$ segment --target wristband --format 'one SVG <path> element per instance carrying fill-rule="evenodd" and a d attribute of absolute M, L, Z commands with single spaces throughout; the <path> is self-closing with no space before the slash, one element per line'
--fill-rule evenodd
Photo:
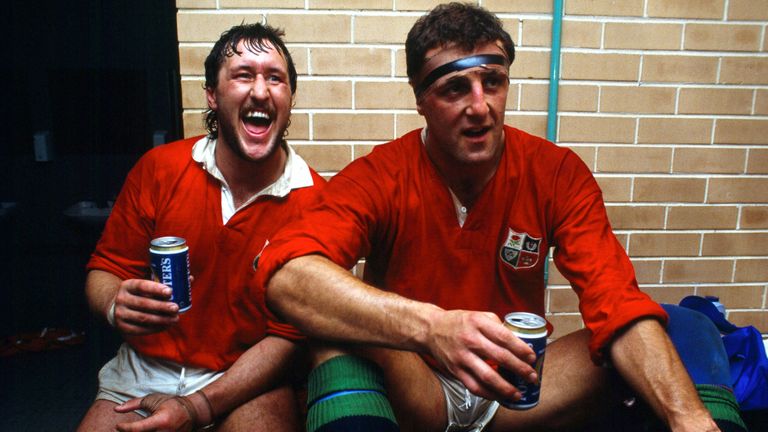
<path fill-rule="evenodd" d="M 216 414 L 215 413 L 212 405 L 206 394 L 201 390 L 198 390 L 196 393 L 200 394 L 202 398 L 205 402 L 208 408 L 210 420 L 210 423 L 202 428 L 203 429 L 207 429 L 213 427 L 215 423 L 215 418 Z"/>
<path fill-rule="evenodd" d="M 191 430 L 197 430 L 198 420 L 198 414 L 193 404 L 186 397 L 182 396 L 177 396 L 172 398 L 174 400 L 182 406 L 187 412 L 189 416 L 191 424 Z"/>
<path fill-rule="evenodd" d="M 116 304 L 114 300 L 113 300 L 106 316 L 107 320 L 111 327 L 115 327 L 116 326 L 115 319 L 115 312 Z"/>

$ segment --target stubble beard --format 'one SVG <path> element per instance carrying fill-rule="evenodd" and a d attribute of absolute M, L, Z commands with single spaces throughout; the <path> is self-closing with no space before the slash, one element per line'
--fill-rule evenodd
<path fill-rule="evenodd" d="M 285 127 L 279 131 L 279 134 L 275 135 L 271 138 L 271 142 L 267 144 L 269 148 L 268 153 L 263 155 L 259 158 L 255 159 L 247 155 L 244 150 L 244 146 L 237 133 L 232 125 L 219 122 L 219 141 L 224 140 L 225 144 L 229 147 L 233 154 L 243 161 L 250 163 L 257 163 L 267 159 L 276 151 L 279 149 L 284 142 L 283 136 L 284 138 L 287 127 Z"/>

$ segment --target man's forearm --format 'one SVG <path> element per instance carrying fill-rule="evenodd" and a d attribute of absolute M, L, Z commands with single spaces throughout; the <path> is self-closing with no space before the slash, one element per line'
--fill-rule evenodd
<path fill-rule="evenodd" d="M 622 376 L 651 406 L 660 417 L 665 420 L 673 431 L 718 431 L 717 427 L 701 401 L 674 347 L 660 323 L 654 319 L 645 319 L 637 322 L 630 327 L 613 342 L 610 351 L 612 362 Z"/>
<path fill-rule="evenodd" d="M 516 389 L 488 365 L 487 360 L 503 365 L 515 373 L 535 381 L 536 377 L 531 364 L 536 357 L 529 347 L 501 325 L 501 320 L 494 313 L 479 311 L 445 310 L 431 304 L 415 301 L 369 286 L 323 257 L 307 256 L 290 261 L 272 277 L 267 290 L 267 301 L 270 307 L 309 336 L 326 340 L 374 345 L 429 354 L 449 372 L 462 381 L 472 393 L 488 398 L 511 397 Z"/>
<path fill-rule="evenodd" d="M 442 310 L 436 306 L 413 301 L 391 293 L 371 287 L 325 258 L 317 256 L 305 256 L 290 261 L 271 278 L 267 292 L 267 302 L 273 309 L 308 335 L 318 338 L 336 341 L 366 343 L 416 351 L 424 349 L 430 314 Z"/>
<path fill-rule="evenodd" d="M 286 372 L 293 364 L 298 348 L 296 344 L 284 338 L 268 336 L 245 352 L 226 372 L 222 377 L 205 387 L 203 391 L 211 406 L 213 416 L 220 416 L 230 412 L 241 405 L 276 387 L 285 378 Z M 198 413 L 206 413 L 208 408 L 206 402 L 191 396 Z M 200 418 L 207 423 L 216 419 L 206 419 Z"/>
<path fill-rule="evenodd" d="M 113 301 L 118 291 L 121 282 L 120 278 L 108 272 L 99 270 L 91 270 L 87 275 L 85 288 L 87 301 L 91 310 L 96 314 L 106 319 Z"/>

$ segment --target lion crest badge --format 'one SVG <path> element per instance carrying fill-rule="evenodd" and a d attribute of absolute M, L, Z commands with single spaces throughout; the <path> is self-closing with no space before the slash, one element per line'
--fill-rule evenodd
<path fill-rule="evenodd" d="M 501 260 L 515 269 L 519 269 L 532 268 L 538 263 L 540 254 L 541 242 L 541 238 L 532 237 L 527 233 L 516 232 L 510 228 L 506 240 L 500 250 L 500 256 Z"/>

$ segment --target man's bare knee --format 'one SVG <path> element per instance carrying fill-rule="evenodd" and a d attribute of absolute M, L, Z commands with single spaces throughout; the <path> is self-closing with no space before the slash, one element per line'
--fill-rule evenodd
<path fill-rule="evenodd" d="M 256 431 L 295 432 L 301 431 L 303 427 L 303 420 L 300 415 L 299 405 L 295 392 L 291 386 L 287 385 L 275 389 L 245 403 L 234 410 L 217 424 L 216 431 L 221 432 Z"/>
<path fill-rule="evenodd" d="M 136 421 L 141 420 L 143 417 L 136 413 L 118 413 L 114 411 L 114 407 L 118 405 L 111 401 L 100 399 L 97 398 L 86 413 L 77 430 L 79 432 L 94 432 L 107 431 L 111 432 L 115 430 L 115 427 L 118 423 Z"/>
<path fill-rule="evenodd" d="M 313 369 L 332 358 L 344 355 L 356 355 L 356 353 L 347 347 L 326 343 L 325 342 L 311 341 L 309 344 L 309 352 L 310 364 Z"/>

